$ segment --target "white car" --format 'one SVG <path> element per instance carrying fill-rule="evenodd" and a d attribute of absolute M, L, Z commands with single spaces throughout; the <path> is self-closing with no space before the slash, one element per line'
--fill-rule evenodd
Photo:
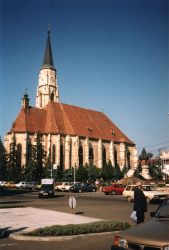
<path fill-rule="evenodd" d="M 27 182 L 22 181 L 24 182 L 20 182 L 14 185 L 19 189 L 29 189 L 29 183 Z"/>
<path fill-rule="evenodd" d="M 168 194 L 164 192 L 157 191 L 153 185 L 142 185 L 144 194 L 146 196 L 147 202 L 148 203 L 152 202 L 150 201 L 159 200 L 163 200 L 167 198 L 168 198 Z M 123 197 L 125 197 L 129 202 L 133 200 L 134 200 L 134 190 L 136 187 L 136 185 L 127 185 L 123 192 Z"/>
<path fill-rule="evenodd" d="M 55 186 L 55 190 L 60 191 L 69 191 L 70 187 L 74 184 L 71 182 L 63 182 Z"/>

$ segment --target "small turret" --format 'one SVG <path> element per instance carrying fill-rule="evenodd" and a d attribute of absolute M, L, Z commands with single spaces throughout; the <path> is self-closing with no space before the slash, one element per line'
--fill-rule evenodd
<path fill-rule="evenodd" d="M 25 89 L 25 93 L 22 99 L 22 107 L 26 110 L 30 109 L 29 108 L 29 100 L 27 92 L 27 89 Z"/>

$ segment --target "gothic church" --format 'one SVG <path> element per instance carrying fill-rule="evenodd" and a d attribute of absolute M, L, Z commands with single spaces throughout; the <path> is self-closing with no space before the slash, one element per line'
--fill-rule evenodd
<path fill-rule="evenodd" d="M 69 104 L 65 104 L 60 102 L 57 78 L 57 72 L 54 66 L 50 38 L 50 33 L 48 30 L 48 34 L 43 64 L 40 70 L 36 99 L 36 107 L 29 106 L 29 100 L 27 92 L 23 97 L 21 109 L 9 132 L 5 135 L 4 144 L 8 153 L 13 139 L 13 135 L 15 135 L 17 146 L 19 150 L 21 166 L 24 167 L 27 161 L 28 145 L 31 141 L 33 145 L 38 132 L 42 135 L 45 149 L 48 155 L 51 151 L 52 162 L 53 166 L 62 166 L 65 170 L 73 167 L 88 164 L 88 165 L 92 164 L 101 169 L 109 159 L 114 167 L 117 162 L 122 170 L 124 165 L 132 169 L 137 168 L 137 154 L 136 145 L 102 112 L 83 108 Z"/>

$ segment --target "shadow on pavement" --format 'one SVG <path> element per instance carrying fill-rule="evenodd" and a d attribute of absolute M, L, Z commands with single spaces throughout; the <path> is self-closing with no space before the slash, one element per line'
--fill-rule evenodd
<path fill-rule="evenodd" d="M 7 228 L 1 228 L 0 231 L 0 238 L 5 238 L 10 237 L 8 236 L 12 233 L 15 233 L 23 230 L 27 228 L 28 227 L 23 227 L 16 229 L 10 229 L 10 227 L 5 227 Z"/>

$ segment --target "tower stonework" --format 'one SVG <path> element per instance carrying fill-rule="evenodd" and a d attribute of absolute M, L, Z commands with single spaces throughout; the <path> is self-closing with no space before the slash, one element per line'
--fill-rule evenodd
<path fill-rule="evenodd" d="M 50 38 L 50 33 L 48 30 L 48 35 L 46 47 L 44 57 L 43 64 L 40 70 L 39 77 L 38 85 L 37 88 L 36 103 L 36 107 L 39 108 L 44 108 L 49 102 L 50 101 L 59 102 L 59 95 L 57 79 L 57 73 L 55 68 L 53 64 L 53 60 L 52 53 Z"/>

